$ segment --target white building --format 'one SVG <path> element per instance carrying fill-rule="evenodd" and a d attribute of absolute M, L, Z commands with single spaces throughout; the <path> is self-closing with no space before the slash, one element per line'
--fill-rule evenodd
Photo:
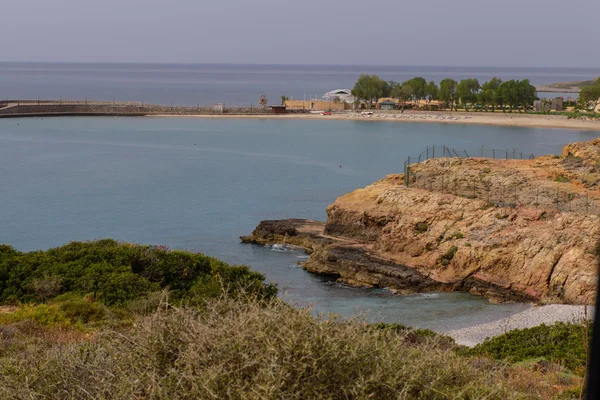
<path fill-rule="evenodd" d="M 332 101 L 337 97 L 342 101 L 343 101 L 350 104 L 354 103 L 355 99 L 355 97 L 351 95 L 351 90 L 349 89 L 338 89 L 328 92 L 323 95 L 323 99 L 326 101 Z"/>

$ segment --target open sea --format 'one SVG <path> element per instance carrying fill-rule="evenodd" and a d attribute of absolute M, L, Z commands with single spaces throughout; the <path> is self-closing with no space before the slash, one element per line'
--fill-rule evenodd
<path fill-rule="evenodd" d="M 249 265 L 278 284 L 283 297 L 297 305 L 312 305 L 316 312 L 331 312 L 347 316 L 358 313 L 370 321 L 397 322 L 414 326 L 446 330 L 505 317 L 529 307 L 523 304 L 492 305 L 485 299 L 461 293 L 437 293 L 400 297 L 380 289 L 354 289 L 305 272 L 296 263 L 307 258 L 303 252 L 241 244 L 238 237 L 250 233 L 262 219 L 299 218 L 325 219 L 325 208 L 339 196 L 390 174 L 401 172 L 404 159 L 431 144 L 446 144 L 456 148 L 477 149 L 481 146 L 516 149 L 527 154 L 557 154 L 566 143 L 597 138 L 598 132 L 466 125 L 351 121 L 244 119 L 66 117 L 56 118 L 0 119 L 0 241 L 23 251 L 45 249 L 72 241 L 108 237 L 133 242 L 162 245 L 206 253 L 232 263 Z M 260 94 L 266 94 L 273 103 L 282 95 L 299 98 L 319 95 L 336 88 L 351 87 L 360 73 L 375 73 L 387 80 L 401 81 L 419 75 L 438 81 L 444 77 L 488 79 L 496 75 L 504 79 L 530 79 L 534 84 L 590 79 L 600 74 L 600 70 L 574 69 L 390 67 L 82 64 L 0 63 L 0 98 L 142 101 L 149 103 L 187 105 L 223 102 L 227 105 L 255 104 Z"/>
<path fill-rule="evenodd" d="M 593 79 L 600 76 L 600 69 L 558 68 L 529 68 L 400 66 L 396 67 L 366 66 L 318 66 L 272 65 L 164 64 L 88 64 L 66 63 L 16 63 L 0 62 L 0 99 L 46 99 L 135 101 L 156 104 L 190 106 L 223 103 L 228 106 L 256 105 L 260 94 L 265 94 L 271 103 L 278 104 L 282 95 L 298 99 L 319 97 L 328 91 L 340 88 L 352 88 L 360 73 L 376 74 L 386 80 L 402 81 L 418 76 L 438 82 L 447 77 L 456 79 L 477 78 L 481 83 L 495 76 L 504 80 L 529 78 L 533 85 Z M 560 94 L 539 93 L 541 97 L 555 97 Z M 566 98 L 574 94 L 563 94 Z"/>

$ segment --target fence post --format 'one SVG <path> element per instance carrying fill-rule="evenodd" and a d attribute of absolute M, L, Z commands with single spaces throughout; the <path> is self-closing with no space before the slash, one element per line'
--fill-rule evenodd
<path fill-rule="evenodd" d="M 520 152 L 520 159 L 523 159 L 523 152 Z"/>
<path fill-rule="evenodd" d="M 435 144 L 432 149 L 432 158 L 435 158 Z"/>
<path fill-rule="evenodd" d="M 466 154 L 467 158 L 469 158 L 470 157 L 468 153 L 467 154 L 466 149 L 463 149 L 465 154 Z"/>
<path fill-rule="evenodd" d="M 513 157 L 511 158 L 515 159 L 515 155 L 516 149 L 513 149 Z"/>
<path fill-rule="evenodd" d="M 429 146 L 427 146 L 426 149 L 426 159 L 429 159 Z"/>
<path fill-rule="evenodd" d="M 421 161 L 420 162 L 422 154 L 419 154 L 418 161 L 419 165 Z"/>
<path fill-rule="evenodd" d="M 508 150 L 507 148 L 505 158 L 508 159 Z"/>
<path fill-rule="evenodd" d="M 586 188 L 586 197 L 585 210 L 587 216 L 588 213 L 588 191 Z"/>
<path fill-rule="evenodd" d="M 480 149 L 480 157 L 483 157 L 483 150 L 484 146 L 482 145 Z"/>
<path fill-rule="evenodd" d="M 493 159 L 495 159 L 495 149 L 491 149 L 493 150 Z"/>
<path fill-rule="evenodd" d="M 456 157 L 460 158 L 459 154 L 454 150 L 456 149 L 453 149 L 453 151 L 456 156 Z"/>

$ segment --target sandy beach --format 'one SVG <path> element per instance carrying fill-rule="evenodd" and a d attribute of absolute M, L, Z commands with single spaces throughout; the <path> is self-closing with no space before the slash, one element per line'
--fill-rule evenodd
<path fill-rule="evenodd" d="M 488 337 L 498 336 L 511 330 L 535 327 L 542 324 L 550 325 L 558 321 L 567 322 L 580 322 L 586 318 L 586 306 L 587 308 L 587 318 L 593 318 L 594 306 L 569 305 L 553 304 L 551 305 L 535 306 L 533 305 L 527 309 L 510 317 L 491 322 L 449 331 L 443 333 L 453 338 L 458 344 L 472 347 L 482 342 Z"/>
<path fill-rule="evenodd" d="M 505 114 L 467 113 L 431 112 L 379 113 L 375 112 L 372 116 L 366 116 L 354 112 L 350 113 L 335 113 L 331 115 L 309 114 L 295 114 L 273 115 L 268 114 L 252 115 L 171 115 L 165 114 L 148 116 L 152 117 L 203 118 L 251 118 L 323 120 L 347 120 L 369 122 L 373 121 L 456 124 L 472 124 L 540 128 L 550 128 L 584 130 L 600 131 L 600 121 L 575 119 L 568 119 L 564 116 L 509 113 Z"/>

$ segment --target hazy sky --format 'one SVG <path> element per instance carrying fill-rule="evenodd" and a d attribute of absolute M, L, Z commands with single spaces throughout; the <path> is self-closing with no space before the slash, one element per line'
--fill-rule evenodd
<path fill-rule="evenodd" d="M 338 64 L 405 65 L 545 66 L 600 67 L 600 0 L 344 0 L 4 0 L 0 14 L 0 61 L 53 61 L 108 62 Z"/>

